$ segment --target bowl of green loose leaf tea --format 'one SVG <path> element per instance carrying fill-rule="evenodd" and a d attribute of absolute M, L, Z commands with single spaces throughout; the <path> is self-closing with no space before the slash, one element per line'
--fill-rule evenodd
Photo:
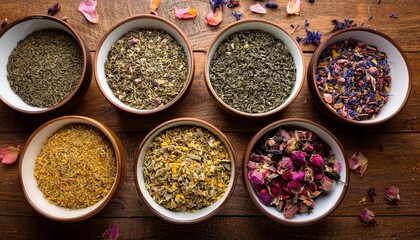
<path fill-rule="evenodd" d="M 192 118 L 178 118 L 163 123 L 151 131 L 144 139 L 140 145 L 135 159 L 134 170 L 135 181 L 139 194 L 148 207 L 159 217 L 170 222 L 182 224 L 195 223 L 206 220 L 222 209 L 232 194 L 237 180 L 237 165 L 235 161 L 236 157 L 232 145 L 222 132 L 210 124 L 201 120 Z"/>
<path fill-rule="evenodd" d="M 79 102 L 89 87 L 92 75 L 91 59 L 90 53 L 81 37 L 72 27 L 62 20 L 49 16 L 38 15 L 27 17 L 17 20 L 9 25 L 0 34 L 0 44 L 1 48 L 0 63 L 0 98 L 6 104 L 17 111 L 29 114 L 39 114 L 65 111 Z"/>
<path fill-rule="evenodd" d="M 55 221 L 70 222 L 81 221 L 94 215 L 106 206 L 122 185 L 125 172 L 125 157 L 122 145 L 115 133 L 104 124 L 93 119 L 81 116 L 65 116 L 49 121 L 40 127 L 29 137 L 20 156 L 19 171 L 20 184 L 24 195 L 29 204 L 40 214 Z"/>
<path fill-rule="evenodd" d="M 96 80 L 101 91 L 108 101 L 120 109 L 124 111 L 136 114 L 152 114 L 169 108 L 182 99 L 187 93 L 191 85 L 194 72 L 194 60 L 191 46 L 187 38 L 176 25 L 160 17 L 152 15 L 139 15 L 122 21 L 112 28 L 101 40 L 95 59 L 95 68 Z"/>
<path fill-rule="evenodd" d="M 311 59 L 308 70 L 308 88 L 316 106 L 325 114 L 332 119 L 345 124 L 362 126 L 380 124 L 392 118 L 403 108 L 409 96 L 411 87 L 411 79 L 408 61 L 400 47 L 391 38 L 376 30 L 365 28 L 350 28 L 335 33 L 323 42 L 316 50 Z"/>
<path fill-rule="evenodd" d="M 246 20 L 233 23 L 221 31 L 213 41 L 207 53 L 205 65 L 205 78 L 208 91 L 221 108 L 232 114 L 250 117 L 262 117 L 274 114 L 286 108 L 298 95 L 303 84 L 305 68 L 303 53 L 298 44 L 287 32 L 277 25 L 271 22 L 263 20 Z"/>
<path fill-rule="evenodd" d="M 245 186 L 252 201 L 259 210 L 267 216 L 283 224 L 297 226 L 313 224 L 323 219 L 333 212 L 340 204 L 344 198 L 348 188 L 349 178 L 349 171 L 343 148 L 339 141 L 333 134 L 323 127 L 311 121 L 300 119 L 284 119 L 270 124 L 255 134 L 248 144 L 244 156 L 242 168 Z"/>

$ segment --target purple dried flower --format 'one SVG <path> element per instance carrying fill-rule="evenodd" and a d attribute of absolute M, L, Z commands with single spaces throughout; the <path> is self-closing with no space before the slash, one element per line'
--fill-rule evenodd
<path fill-rule="evenodd" d="M 272 9 L 276 9 L 280 6 L 276 3 L 274 2 L 268 2 L 264 5 L 268 8 Z"/>
<path fill-rule="evenodd" d="M 306 158 L 305 160 L 306 154 L 304 152 L 300 151 L 294 151 L 291 156 L 291 160 L 292 160 L 294 164 L 301 166 L 306 166 L 307 164 Z"/>
<path fill-rule="evenodd" d="M 156 98 L 153 102 L 155 106 L 157 106 L 161 104 L 161 101 L 157 99 Z"/>
<path fill-rule="evenodd" d="M 209 2 L 213 12 L 215 12 L 217 8 L 219 8 L 223 9 L 223 7 L 227 4 L 226 0 L 209 0 Z"/>
<path fill-rule="evenodd" d="M 107 230 L 103 233 L 103 236 L 102 234 L 104 240 L 114 240 L 118 239 L 118 234 L 119 236 L 118 229 L 118 225 L 116 224 L 114 224 L 112 228 Z"/>
<path fill-rule="evenodd" d="M 284 208 L 284 211 L 283 212 L 286 219 L 290 219 L 294 217 L 293 216 L 297 213 L 298 210 L 298 207 L 294 204 L 291 202 L 287 202 Z"/>
<path fill-rule="evenodd" d="M 377 226 L 379 224 L 374 217 L 375 216 L 373 212 L 366 208 L 362 210 L 359 216 L 361 221 L 363 225 L 368 226 Z"/>
<path fill-rule="evenodd" d="M 284 157 L 280 162 L 280 164 L 281 168 L 282 168 L 286 170 L 294 170 L 293 161 L 288 157 Z"/>
<path fill-rule="evenodd" d="M 153 80 L 152 83 L 153 87 L 158 87 L 159 85 L 159 83 L 155 80 Z"/>
<path fill-rule="evenodd" d="M 316 31 L 310 31 L 308 28 L 309 24 L 308 19 L 305 19 L 305 29 L 307 36 L 303 38 L 297 36 L 296 39 L 297 42 L 301 42 L 308 44 L 314 44 L 317 46 L 319 45 L 322 37 L 322 34 L 318 32 L 320 31 L 314 32 Z"/>
<path fill-rule="evenodd" d="M 259 193 L 259 195 L 258 195 L 261 201 L 264 205 L 269 205 L 271 203 L 272 199 L 272 197 L 270 195 L 268 190 L 266 189 L 262 189 Z"/>
<path fill-rule="evenodd" d="M 248 169 L 252 170 L 258 168 L 256 167 L 260 166 L 260 164 L 252 161 L 249 161 L 247 165 Z"/>
<path fill-rule="evenodd" d="M 386 200 L 392 202 L 390 203 L 398 204 L 400 200 L 399 190 L 398 188 L 394 186 L 390 186 L 385 189 L 384 196 Z"/>
<path fill-rule="evenodd" d="M 1 22 L 0 29 L 1 29 L 5 28 L 8 24 L 8 19 L 6 18 Z"/>
<path fill-rule="evenodd" d="M 303 182 L 305 177 L 305 172 L 304 172 L 300 170 L 296 172 L 292 172 L 292 179 L 295 181 L 299 182 Z"/>
<path fill-rule="evenodd" d="M 243 15 L 242 13 L 235 11 L 233 11 L 232 14 L 235 18 L 238 22 L 239 21 Z"/>
<path fill-rule="evenodd" d="M 269 185 L 269 189 L 271 194 L 273 197 L 277 197 L 281 195 L 281 190 L 285 183 L 283 179 L 280 179 L 278 178 Z"/>
<path fill-rule="evenodd" d="M 398 19 L 399 17 L 393 13 L 392 13 L 388 16 L 391 18 Z"/>
<path fill-rule="evenodd" d="M 321 155 L 317 154 L 315 154 L 311 156 L 310 161 L 312 165 L 318 167 L 318 168 L 322 168 L 324 165 L 324 160 Z"/>
<path fill-rule="evenodd" d="M 267 174 L 267 170 L 261 169 L 253 169 L 248 172 L 248 178 L 251 182 L 252 184 L 256 186 L 260 185 L 264 185 L 265 177 Z"/>
<path fill-rule="evenodd" d="M 370 187 L 367 191 L 367 199 L 371 202 L 376 202 L 376 199 L 377 195 L 375 189 L 372 187 Z"/>
<path fill-rule="evenodd" d="M 333 180 L 328 177 L 324 175 L 320 182 L 321 184 L 320 188 L 326 191 L 328 191 L 332 189 L 333 187 Z"/>
<path fill-rule="evenodd" d="M 133 45 L 137 45 L 139 43 L 139 39 L 135 38 L 134 37 L 131 41 L 132 46 Z"/>
<path fill-rule="evenodd" d="M 266 156 L 260 154 L 252 153 L 250 157 L 250 160 L 256 162 L 263 162 L 270 161 L 270 158 Z"/>
<path fill-rule="evenodd" d="M 286 187 L 290 194 L 291 193 L 298 193 L 302 187 L 302 186 L 299 182 L 295 181 L 290 181 L 288 182 Z"/>
<path fill-rule="evenodd" d="M 60 10 L 61 6 L 60 7 L 59 3 L 55 3 L 54 5 L 48 8 L 47 13 L 48 15 L 52 16 Z"/>
<path fill-rule="evenodd" d="M 373 18 L 373 16 L 369 14 L 368 16 L 368 20 L 374 19 Z"/>
<path fill-rule="evenodd" d="M 357 24 L 354 23 L 354 20 L 350 19 L 344 19 L 344 22 L 342 22 L 336 19 L 332 20 L 332 21 L 335 25 L 333 29 L 333 31 L 341 30 L 344 29 L 352 27 L 357 27 Z"/>

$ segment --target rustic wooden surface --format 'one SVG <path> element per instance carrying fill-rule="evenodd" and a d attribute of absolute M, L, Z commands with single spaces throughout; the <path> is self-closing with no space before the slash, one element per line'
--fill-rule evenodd
<path fill-rule="evenodd" d="M 102 211 L 94 217 L 79 223 L 59 223 L 43 218 L 28 205 L 21 192 L 18 180 L 18 165 L 0 165 L 0 239 L 99 239 L 104 231 L 115 222 L 119 225 L 121 239 L 175 238 L 196 239 L 364 239 L 368 236 L 374 239 L 420 239 L 420 127 L 419 122 L 420 104 L 420 1 L 406 0 L 393 1 L 387 0 L 378 1 L 354 0 L 341 1 L 331 0 L 316 0 L 314 5 L 302 0 L 302 14 L 298 16 L 287 16 L 284 10 L 288 0 L 278 0 L 281 10 L 270 10 L 263 16 L 252 13 L 248 10 L 253 0 L 241 0 L 242 7 L 234 9 L 244 13 L 244 18 L 263 18 L 274 22 L 291 32 L 290 24 L 300 24 L 294 35 L 302 36 L 305 32 L 303 26 L 305 18 L 309 19 L 311 29 L 320 31 L 324 37 L 330 36 L 333 25 L 331 19 L 352 18 L 359 24 L 364 23 L 388 35 L 399 44 L 404 51 L 410 64 L 413 83 L 409 100 L 401 112 L 391 120 L 378 126 L 365 128 L 344 126 L 328 119 L 315 108 L 305 84 L 298 97 L 286 110 L 272 117 L 260 119 L 244 119 L 228 115 L 217 107 L 210 97 L 205 87 L 203 74 L 206 49 L 218 31 L 234 21 L 230 9 L 225 8 L 223 23 L 217 27 L 209 27 L 203 18 L 210 9 L 208 0 L 162 0 L 162 5 L 157 11 L 159 15 L 172 21 L 184 31 L 192 43 L 195 53 L 196 71 L 192 88 L 183 102 L 170 111 L 154 116 L 141 117 L 121 112 L 106 101 L 94 81 L 83 101 L 67 113 L 88 116 L 103 122 L 113 129 L 122 140 L 127 156 L 128 168 L 123 187 L 115 199 Z M 293 117 L 304 118 L 314 121 L 330 129 L 341 140 L 348 158 L 353 153 L 359 151 L 369 158 L 369 167 L 361 179 L 357 172 L 351 172 L 349 189 L 343 202 L 333 214 L 319 223 L 306 227 L 290 227 L 279 224 L 264 216 L 252 204 L 246 192 L 241 172 L 234 193 L 228 203 L 218 215 L 202 223 L 184 226 L 169 224 L 154 216 L 137 194 L 132 173 L 134 155 L 139 144 L 148 131 L 160 123 L 169 119 L 186 116 L 199 118 L 209 122 L 224 131 L 235 148 L 240 166 L 246 145 L 253 135 L 264 126 L 276 120 Z M 61 9 L 55 16 L 60 18 L 66 16 L 70 25 L 83 36 L 93 56 L 101 38 L 113 25 L 128 17 L 148 12 L 149 0 L 128 0 L 98 1 L 99 24 L 89 24 L 77 10 L 80 0 L 60 1 Z M 32 131 L 44 122 L 58 116 L 32 117 L 18 114 L 0 101 L 0 146 L 23 144 Z M 54 3 L 50 1 L 0 0 L 0 19 L 8 18 L 9 22 L 34 14 L 45 14 L 48 7 Z M 358 218 L 359 213 L 365 206 L 373 210 L 381 224 L 376 227 L 363 227 Z M 193 20 L 177 20 L 174 16 L 174 6 L 185 7 L 190 5 L 198 8 L 198 17 Z M 401 203 L 397 206 L 386 203 L 382 196 L 384 188 L 390 185 L 399 186 L 401 194 Z M 379 195 L 376 203 L 358 204 L 369 187 L 374 187 Z M 315 46 L 301 45 L 308 63 Z M 390 12 L 399 15 L 398 19 L 388 18 Z M 367 20 L 369 9 L 373 19 Z"/>

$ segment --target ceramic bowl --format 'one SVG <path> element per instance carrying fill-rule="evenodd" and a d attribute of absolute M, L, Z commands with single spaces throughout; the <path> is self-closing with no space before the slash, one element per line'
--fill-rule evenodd
<path fill-rule="evenodd" d="M 286 31 L 279 26 L 269 21 L 257 19 L 252 19 L 235 22 L 229 25 L 219 32 L 212 42 L 208 51 L 207 50 L 205 65 L 205 78 L 206 86 L 211 96 L 222 109 L 234 115 L 249 117 L 265 117 L 280 112 L 293 102 L 301 90 L 305 76 L 305 65 L 303 53 L 299 45 L 293 37 Z M 296 69 L 296 76 L 295 83 L 290 94 L 282 104 L 269 111 L 261 113 L 250 113 L 238 110 L 225 103 L 215 91 L 212 85 L 212 80 L 210 77 L 210 66 L 214 55 L 220 44 L 229 36 L 237 32 L 250 31 L 253 30 L 260 30 L 271 34 L 283 42 L 287 47 L 292 56 Z"/>
<path fill-rule="evenodd" d="M 219 130 L 207 122 L 193 118 L 178 118 L 163 123 L 151 131 L 144 139 L 140 145 L 135 159 L 134 170 L 135 183 L 138 191 L 143 201 L 151 210 L 157 216 L 166 221 L 178 224 L 189 224 L 201 222 L 209 218 L 219 212 L 228 201 L 234 190 L 238 173 L 237 172 L 236 156 L 232 146 L 224 134 Z M 180 127 L 182 126 L 196 126 L 207 130 L 219 139 L 225 145 L 230 157 L 231 165 L 230 180 L 224 195 L 218 200 L 209 206 L 200 209 L 194 212 L 178 212 L 172 211 L 155 202 L 145 186 L 145 177 L 143 173 L 144 160 L 148 146 L 152 143 L 154 138 L 164 131 L 176 127 Z"/>
<path fill-rule="evenodd" d="M 335 33 L 323 42 L 316 50 L 312 56 L 308 69 L 308 74 L 307 81 L 309 90 L 316 106 L 326 115 L 332 119 L 345 124 L 354 125 L 374 125 L 382 123 L 390 119 L 398 113 L 404 106 L 409 96 L 412 82 L 408 61 L 400 47 L 388 36 L 376 30 L 365 28 L 349 28 Z M 355 39 L 377 47 L 381 51 L 386 52 L 390 67 L 391 82 L 388 102 L 383 105 L 376 117 L 372 119 L 360 120 L 345 118 L 338 114 L 336 110 L 331 107 L 324 101 L 323 97 L 317 88 L 316 79 L 316 68 L 318 60 L 322 52 L 330 45 L 340 41 L 350 39 Z"/>
<path fill-rule="evenodd" d="M 343 148 L 339 141 L 333 134 L 323 127 L 313 122 L 302 119 L 285 119 L 272 123 L 265 127 L 257 133 L 254 136 L 248 144 L 244 155 L 243 164 L 243 173 L 245 185 L 248 193 L 253 203 L 262 213 L 278 222 L 283 224 L 295 226 L 310 225 L 323 219 L 333 212 L 339 205 L 344 198 L 349 184 L 349 172 Z M 280 127 L 286 128 L 290 130 L 308 130 L 314 133 L 327 144 L 331 147 L 331 153 L 335 155 L 335 159 L 341 164 L 342 168 L 340 174 L 340 181 L 333 181 L 333 188 L 328 191 L 324 191 L 314 200 L 315 204 L 311 213 L 300 213 L 296 214 L 290 219 L 285 218 L 283 212 L 278 211 L 276 207 L 264 205 L 257 194 L 248 177 L 249 171 L 247 166 L 254 147 L 258 143 L 260 139 L 265 138 L 268 133 Z"/>
<path fill-rule="evenodd" d="M 102 93 L 111 104 L 124 111 L 131 113 L 142 115 L 151 114 L 159 112 L 169 108 L 179 102 L 188 92 L 191 86 L 194 73 L 194 58 L 191 45 L 184 33 L 174 24 L 163 18 L 153 15 L 140 15 L 123 20 L 108 31 L 100 42 L 99 47 L 95 56 L 94 65 L 96 80 L 99 87 Z M 127 105 L 118 99 L 113 93 L 107 81 L 105 70 L 105 63 L 112 45 L 122 36 L 134 28 L 151 29 L 156 29 L 165 31 L 175 38 L 182 47 L 186 54 L 187 58 L 189 72 L 183 88 L 179 94 L 171 101 L 163 106 L 148 110 L 146 109 L 137 109 Z"/>
<path fill-rule="evenodd" d="M 0 32 L 0 50 L 2 54 L 0 54 L 0 99 L 7 105 L 17 111 L 28 114 L 37 114 L 63 112 L 78 103 L 86 93 L 90 85 L 92 74 L 91 58 L 89 50 L 80 35 L 69 25 L 65 22 L 55 17 L 40 15 L 33 15 L 17 20 L 13 22 Z M 36 107 L 26 104 L 11 88 L 7 76 L 7 65 L 9 57 L 12 51 L 17 45 L 17 43 L 33 32 L 46 29 L 58 29 L 66 31 L 76 39 L 82 51 L 83 57 L 83 71 L 76 87 L 64 100 L 54 106 L 47 108 Z"/>
<path fill-rule="evenodd" d="M 81 116 L 64 116 L 52 120 L 46 123 L 33 132 L 27 141 L 20 156 L 19 169 L 19 179 L 23 194 L 29 204 L 41 215 L 50 219 L 63 222 L 72 222 L 84 220 L 96 214 L 110 202 L 113 196 L 117 193 L 123 182 L 125 171 L 125 156 L 122 144 L 114 132 L 104 124 L 96 120 Z M 76 123 L 89 125 L 101 131 L 109 140 L 114 150 L 117 163 L 116 176 L 115 180 L 108 194 L 102 200 L 91 206 L 79 209 L 70 209 L 58 206 L 51 203 L 46 199 L 40 189 L 38 188 L 37 181 L 34 176 L 34 168 L 36 159 L 45 141 L 56 131 L 66 125 Z"/>

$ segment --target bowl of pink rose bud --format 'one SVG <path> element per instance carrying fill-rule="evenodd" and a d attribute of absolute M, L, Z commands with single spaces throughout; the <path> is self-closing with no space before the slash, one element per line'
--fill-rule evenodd
<path fill-rule="evenodd" d="M 244 156 L 243 173 L 246 189 L 252 201 L 260 211 L 269 217 L 283 224 L 296 226 L 309 225 L 324 219 L 336 209 L 344 198 L 348 187 L 349 177 L 348 167 L 345 160 L 343 147 L 335 136 L 325 128 L 313 122 L 302 119 L 285 119 L 273 123 L 265 127 L 252 138 L 247 147 Z"/>

